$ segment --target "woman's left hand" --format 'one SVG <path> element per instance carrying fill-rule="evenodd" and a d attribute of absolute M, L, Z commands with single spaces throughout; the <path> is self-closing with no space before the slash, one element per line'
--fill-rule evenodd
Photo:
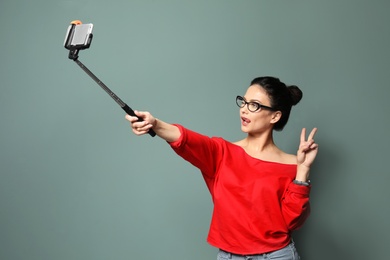
<path fill-rule="evenodd" d="M 318 150 L 318 144 L 314 142 L 314 137 L 317 131 L 317 128 L 313 128 L 306 141 L 306 130 L 304 127 L 301 132 L 299 150 L 298 148 L 297 157 L 297 165 L 300 166 L 304 166 L 308 168 L 310 168 L 310 167 L 314 160 L 317 154 Z"/>

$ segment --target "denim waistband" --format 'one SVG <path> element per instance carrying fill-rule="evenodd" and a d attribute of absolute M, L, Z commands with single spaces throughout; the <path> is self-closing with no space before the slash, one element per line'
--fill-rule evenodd
<path fill-rule="evenodd" d="M 228 258 L 226 259 L 268 259 L 272 255 L 277 255 L 284 251 L 284 253 L 287 249 L 288 254 L 292 254 L 291 257 L 293 258 L 288 257 L 288 259 L 299 259 L 299 257 L 297 254 L 294 243 L 292 240 L 288 245 L 280 249 L 275 250 L 273 251 L 256 254 L 237 254 L 233 253 L 220 249 L 220 252 Z M 286 258 L 281 258 L 284 259 Z"/>

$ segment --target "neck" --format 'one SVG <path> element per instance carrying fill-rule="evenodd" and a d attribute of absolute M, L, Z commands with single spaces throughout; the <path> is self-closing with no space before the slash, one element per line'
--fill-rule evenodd
<path fill-rule="evenodd" d="M 277 148 L 273 140 L 272 131 L 271 132 L 263 133 L 259 135 L 248 134 L 248 135 L 244 140 L 243 145 L 246 149 L 251 151 L 253 152 L 260 153 L 266 151 L 275 150 L 273 149 Z"/>

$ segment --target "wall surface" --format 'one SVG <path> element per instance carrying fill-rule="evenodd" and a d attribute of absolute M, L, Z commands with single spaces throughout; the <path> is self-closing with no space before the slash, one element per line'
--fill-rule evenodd
<path fill-rule="evenodd" d="M 174 154 L 163 140 L 147 136 L 137 137 L 132 134 L 121 108 L 68 57 L 63 42 L 69 22 L 78 19 L 95 25 L 91 48 L 80 53 L 80 60 L 120 97 L 133 108 L 150 111 L 165 121 L 179 123 L 204 134 L 235 141 L 245 136 L 240 132 L 238 112 L 234 99 L 237 94 L 243 94 L 250 81 L 257 76 L 273 74 L 289 84 L 297 84 L 304 91 L 304 99 L 293 109 L 289 125 L 275 137 L 278 145 L 287 152 L 296 153 L 301 127 L 319 127 L 316 140 L 320 145 L 320 151 L 312 171 L 312 214 L 305 226 L 294 235 L 302 259 L 316 260 L 339 259 L 387 259 L 390 238 L 389 169 L 386 161 L 389 155 L 389 84 L 390 64 L 389 1 L 381 0 L 310 1 L 220 0 L 207 1 L 99 0 L 1 0 L 0 5 L 0 126 L 0 260 L 168 259 L 216 259 L 217 250 L 207 244 L 206 240 L 212 207 L 212 202 L 198 170 Z"/>

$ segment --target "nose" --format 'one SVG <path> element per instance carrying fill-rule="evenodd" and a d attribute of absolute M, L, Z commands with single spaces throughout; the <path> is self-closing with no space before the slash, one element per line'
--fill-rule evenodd
<path fill-rule="evenodd" d="M 240 113 L 243 114 L 247 114 L 248 112 L 248 106 L 246 105 L 242 106 L 244 107 L 240 107 Z"/>

